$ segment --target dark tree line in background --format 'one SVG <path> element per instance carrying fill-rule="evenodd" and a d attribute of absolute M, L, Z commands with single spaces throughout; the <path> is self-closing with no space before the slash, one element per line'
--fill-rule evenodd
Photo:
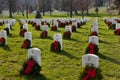
<path fill-rule="evenodd" d="M 120 0 L 115 0 L 115 4 L 118 10 L 120 16 Z"/>
<path fill-rule="evenodd" d="M 100 6 L 104 6 L 105 2 L 107 2 L 114 1 L 112 0 L 0 0 L 0 12 L 1 14 L 3 10 L 9 10 L 9 17 L 13 18 L 11 17 L 13 17 L 12 14 L 15 13 L 22 13 L 23 17 L 24 16 L 26 11 L 26 18 L 30 17 L 27 15 L 33 12 L 33 11 L 37 11 L 39 17 L 40 15 L 41 17 L 40 12 L 41 12 L 44 17 L 45 13 L 45 12 L 49 12 L 51 16 L 52 14 L 52 12 L 56 10 L 61 11 L 63 11 L 67 13 L 72 19 L 72 15 L 75 14 L 75 15 L 82 14 L 83 17 L 85 13 L 86 14 L 89 14 L 89 10 L 91 7 L 95 7 L 95 10 L 97 14 Z M 120 15 L 120 0 L 114 0 L 115 1 L 115 4 Z"/>

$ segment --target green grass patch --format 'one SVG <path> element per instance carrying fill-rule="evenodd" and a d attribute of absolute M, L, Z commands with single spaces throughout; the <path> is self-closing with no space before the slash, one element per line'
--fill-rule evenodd
<path fill-rule="evenodd" d="M 72 35 L 72 39 L 68 40 L 63 39 L 63 51 L 55 53 L 54 52 L 50 52 L 50 46 L 53 41 L 53 36 L 55 33 L 59 33 L 63 34 L 65 30 L 64 28 L 59 28 L 59 31 L 55 32 L 50 30 L 50 27 L 49 30 L 49 38 L 43 39 L 40 38 L 40 33 L 43 31 L 36 31 L 30 24 L 29 27 L 29 31 L 31 31 L 33 36 L 33 47 L 37 47 L 37 48 L 41 49 L 42 55 L 42 72 L 41 72 L 43 75 L 42 79 L 38 77 L 38 78 L 31 77 L 29 78 L 26 76 L 19 76 L 19 71 L 22 67 L 22 65 L 27 58 L 27 49 L 22 49 L 21 46 L 23 42 L 24 38 L 19 36 L 20 26 L 18 22 L 14 25 L 13 29 L 10 33 L 12 34 L 8 36 L 8 46 L 2 47 L 0 47 L 0 80 L 78 80 L 80 71 L 82 71 L 82 63 L 81 59 L 83 54 L 84 56 L 85 52 L 85 51 L 88 45 L 88 37 L 90 34 L 90 32 L 91 26 L 93 22 L 93 18 L 91 18 L 90 22 L 89 22 L 81 28 L 77 29 L 77 32 L 73 32 Z M 119 42 L 120 36 L 115 36 L 113 30 L 109 30 L 105 23 L 102 20 L 102 18 L 99 18 L 99 41 L 100 39 L 99 48 L 99 54 L 100 62 L 99 66 L 102 71 L 103 79 L 104 80 L 119 80 L 120 78 L 120 40 Z M 4 27 L 5 26 L 0 26 L 0 29 L 1 31 Z"/>

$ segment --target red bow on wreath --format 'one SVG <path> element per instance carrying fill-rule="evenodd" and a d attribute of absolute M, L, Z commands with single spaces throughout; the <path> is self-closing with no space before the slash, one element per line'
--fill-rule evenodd
<path fill-rule="evenodd" d="M 24 33 L 28 31 L 26 29 L 22 29 L 20 32 L 20 35 L 23 36 L 24 36 Z"/>
<path fill-rule="evenodd" d="M 29 73 L 30 75 L 31 70 L 34 66 L 35 64 L 34 60 L 30 60 L 27 62 L 27 66 L 24 72 L 24 73 L 28 75 Z"/>
<path fill-rule="evenodd" d="M 120 35 L 120 29 L 117 29 L 115 33 L 116 35 Z"/>
<path fill-rule="evenodd" d="M 59 49 L 59 42 L 57 41 L 56 40 L 53 44 L 54 48 L 54 51 L 58 51 Z"/>
<path fill-rule="evenodd" d="M 92 32 L 91 35 L 96 36 L 97 36 L 97 32 Z"/>
<path fill-rule="evenodd" d="M 4 38 L 0 38 L 0 43 L 4 41 Z"/>
<path fill-rule="evenodd" d="M 89 45 L 89 53 L 94 54 L 94 50 L 95 44 L 91 43 Z"/>
<path fill-rule="evenodd" d="M 5 43 L 5 39 L 4 38 L 0 38 L 0 45 L 4 45 Z"/>
<path fill-rule="evenodd" d="M 95 68 L 94 68 L 87 70 L 87 75 L 82 79 L 85 80 L 89 80 L 93 79 L 96 75 L 96 71 Z"/>
<path fill-rule="evenodd" d="M 64 33 L 66 34 L 64 35 L 69 36 L 70 35 L 70 31 L 68 31 Z"/>
<path fill-rule="evenodd" d="M 47 38 L 47 31 L 43 31 L 41 34 L 41 37 L 45 38 L 46 36 Z"/>
<path fill-rule="evenodd" d="M 51 30 L 56 31 L 57 30 L 57 26 L 53 26 L 51 29 Z"/>
<path fill-rule="evenodd" d="M 22 47 L 23 48 L 29 48 L 30 46 L 30 40 L 26 39 L 23 44 Z"/>

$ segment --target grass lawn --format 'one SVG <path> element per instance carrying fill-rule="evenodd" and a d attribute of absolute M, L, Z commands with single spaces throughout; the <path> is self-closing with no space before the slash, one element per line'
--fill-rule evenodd
<path fill-rule="evenodd" d="M 63 39 L 63 51 L 62 51 L 58 53 L 50 52 L 50 46 L 53 41 L 53 36 L 55 33 L 59 33 L 63 34 L 65 30 L 64 28 L 59 28 L 59 31 L 55 32 L 56 31 L 51 31 L 49 27 L 49 38 L 45 39 L 41 39 L 40 37 L 40 33 L 43 31 L 36 31 L 30 24 L 29 27 L 29 31 L 32 32 L 33 38 L 33 47 L 37 47 L 37 48 L 41 49 L 42 55 L 42 72 L 41 72 L 43 75 L 42 79 L 34 77 L 30 78 L 26 76 L 19 76 L 19 70 L 21 69 L 24 62 L 27 58 L 27 49 L 22 49 L 21 46 L 24 40 L 24 38 L 19 36 L 20 26 L 18 22 L 14 25 L 13 29 L 8 36 L 8 46 L 2 47 L 0 47 L 0 80 L 79 80 L 80 73 L 83 69 L 82 67 L 82 63 L 81 59 L 83 54 L 84 56 L 86 48 L 88 45 L 88 38 L 90 34 L 91 24 L 92 26 L 93 20 L 95 18 L 91 17 L 90 22 L 89 22 L 81 28 L 78 28 L 77 31 L 72 33 L 72 39 L 68 40 Z M 106 24 L 103 22 L 101 17 L 99 17 L 99 41 L 99 55 L 98 55 L 100 59 L 99 64 L 100 69 L 102 70 L 103 80 L 119 80 L 120 78 L 120 36 L 118 36 L 114 35 L 114 30 L 109 30 Z M 4 27 L 5 26 L 0 26 L 0 30 L 2 30 Z"/>

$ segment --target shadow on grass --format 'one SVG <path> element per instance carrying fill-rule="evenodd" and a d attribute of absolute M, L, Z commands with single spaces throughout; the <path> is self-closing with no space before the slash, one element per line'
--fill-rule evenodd
<path fill-rule="evenodd" d="M 3 46 L 3 49 L 7 51 L 11 51 L 10 47 L 8 45 L 4 45 L 6 46 Z"/>
<path fill-rule="evenodd" d="M 101 40 L 99 40 L 100 43 L 109 44 L 111 43 Z"/>
<path fill-rule="evenodd" d="M 46 78 L 47 77 L 43 75 L 41 74 L 37 76 L 31 76 L 27 77 L 27 80 L 49 80 Z"/>
<path fill-rule="evenodd" d="M 54 39 L 50 36 L 49 36 L 45 38 L 39 38 L 42 39 L 48 39 L 52 40 Z"/>
<path fill-rule="evenodd" d="M 8 34 L 8 38 L 9 37 L 13 38 L 16 37 L 11 34 Z"/>
<path fill-rule="evenodd" d="M 62 18 L 66 17 L 69 17 L 69 15 L 53 15 L 50 17 L 64 17 Z"/>
<path fill-rule="evenodd" d="M 78 40 L 73 38 L 67 39 L 68 38 L 64 39 L 66 38 L 63 39 L 66 40 L 77 42 L 81 42 Z"/>
<path fill-rule="evenodd" d="M 83 32 L 79 32 L 77 31 L 72 33 L 77 33 L 81 34 Z"/>
<path fill-rule="evenodd" d="M 71 54 L 63 50 L 59 52 L 54 52 L 60 55 L 66 56 L 67 57 L 73 59 L 79 60 L 79 58 L 75 56 L 74 56 Z"/>
<path fill-rule="evenodd" d="M 120 61 L 117 60 L 106 56 L 100 53 L 99 52 L 98 56 L 103 59 L 106 60 L 107 60 L 113 63 L 120 65 Z"/>
<path fill-rule="evenodd" d="M 40 75 L 34 75 L 36 76 L 30 75 L 28 76 L 24 75 L 26 76 L 20 75 L 21 76 L 26 78 L 26 80 L 49 80 L 46 78 L 47 77 L 42 74 L 38 74 Z"/>

